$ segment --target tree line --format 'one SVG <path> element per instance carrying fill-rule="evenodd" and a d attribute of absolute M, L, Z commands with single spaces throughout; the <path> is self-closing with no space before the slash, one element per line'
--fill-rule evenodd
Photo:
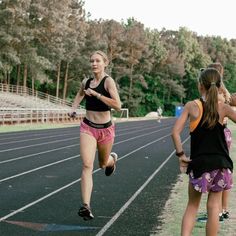
<path fill-rule="evenodd" d="M 180 27 L 179 30 L 153 29 L 146 28 L 143 24 L 133 18 L 129 18 L 121 22 L 101 19 L 91 21 L 90 16 L 84 7 L 84 1 L 78 0 L 0 0 L 0 82 L 30 87 L 64 99 L 72 100 L 76 94 L 83 78 L 91 76 L 89 59 L 92 52 L 99 49 L 107 53 L 110 61 L 108 72 L 116 81 L 124 108 L 129 108 L 130 116 L 142 116 L 160 106 L 164 109 L 165 115 L 173 115 L 175 106 L 199 96 L 196 85 L 200 69 L 206 67 L 209 63 L 218 61 L 222 63 L 225 69 L 224 78 L 225 83 L 230 92 L 236 92 L 236 39 L 229 40 L 218 36 L 201 36 L 184 27 Z"/>

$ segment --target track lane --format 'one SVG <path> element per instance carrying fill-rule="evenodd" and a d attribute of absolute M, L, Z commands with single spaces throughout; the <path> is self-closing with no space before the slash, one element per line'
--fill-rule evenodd
<path fill-rule="evenodd" d="M 59 225 L 63 224 L 87 226 L 95 226 L 101 229 L 115 213 L 119 210 L 123 203 L 129 199 L 153 172 L 170 154 L 170 149 L 173 148 L 170 137 L 163 138 L 154 142 L 172 130 L 167 128 L 155 133 L 154 128 L 161 128 L 158 124 L 153 121 L 137 122 L 134 127 L 130 124 L 117 124 L 117 132 L 116 143 L 113 150 L 118 152 L 120 157 L 115 175 L 109 178 L 105 177 L 103 171 L 97 170 L 94 174 L 94 190 L 92 203 L 96 219 L 91 222 L 84 222 L 77 218 L 76 213 L 80 200 L 80 178 L 74 179 L 80 175 L 81 166 L 79 163 L 79 159 L 71 162 L 64 165 L 46 169 L 41 172 L 26 176 L 24 178 L 20 177 L 16 182 L 20 180 L 22 189 L 27 189 L 27 185 L 29 185 L 27 193 L 36 192 L 35 196 L 42 196 L 41 188 L 47 183 L 47 187 L 51 190 L 72 180 L 76 181 L 72 185 L 65 188 L 25 209 L 19 208 L 19 212 L 10 216 L 4 220 L 28 221 L 49 223 L 55 222 Z M 29 235 L 45 235 L 40 232 L 31 230 L 4 222 L 1 222 L 1 230 L 5 231 L 9 229 L 13 236 L 16 229 L 23 235 L 27 235 L 27 233 L 32 233 Z M 140 137 L 136 139 L 128 134 L 131 127 L 134 131 L 139 127 L 141 127 L 143 122 L 147 126 L 151 124 L 151 130 L 150 134 L 145 131 L 145 135 L 135 133 Z M 126 217 L 124 213 L 106 234 L 109 235 L 120 235 L 115 233 L 120 221 Z M 33 183 L 41 176 L 47 176 L 39 185 L 35 185 L 37 189 L 32 188 Z M 67 232 L 61 231 L 60 235 L 78 235 L 78 231 L 71 231 Z M 79 234 L 94 235 L 98 230 L 80 232 Z M 130 234 L 136 228 L 132 226 L 132 221 L 130 217 L 128 230 L 129 228 Z M 171 120 L 162 123 L 162 126 L 174 124 Z M 59 235 L 56 232 L 48 232 L 46 235 Z M 157 217 L 152 215 L 152 222 L 156 223 Z M 125 134 L 119 137 L 119 129 Z M 126 212 L 134 206 L 135 200 Z M 130 141 L 123 142 L 125 137 Z M 173 175 L 177 175 L 178 171 L 175 167 L 176 171 Z M 60 176 L 55 180 L 52 176 Z M 175 178 L 168 178 L 170 180 L 174 182 Z M 31 185 L 27 179 L 31 179 Z M 135 213 L 135 219 L 139 217 Z M 174 165 L 176 164 L 175 159 L 173 159 Z M 143 147 L 149 143 L 150 145 Z M 47 180 L 51 177 L 51 181 Z M 50 190 L 46 193 L 50 194 Z"/>

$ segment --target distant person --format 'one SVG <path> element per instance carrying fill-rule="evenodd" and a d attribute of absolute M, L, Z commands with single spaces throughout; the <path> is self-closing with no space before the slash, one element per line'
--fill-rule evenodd
<path fill-rule="evenodd" d="M 224 118 L 227 117 L 236 123 L 236 112 L 228 105 L 218 99 L 219 90 L 221 86 L 221 75 L 216 69 L 208 68 L 201 72 L 199 79 L 198 88 L 202 98 L 191 101 L 186 104 L 182 113 L 176 122 L 173 128 L 172 135 L 173 140 L 176 150 L 176 154 L 179 158 L 180 170 L 184 173 L 186 172 L 189 176 L 189 184 L 188 191 L 189 199 L 182 221 L 181 232 L 181 236 L 190 236 L 194 227 L 202 193 L 208 193 L 207 204 L 207 212 L 206 235 L 217 235 L 219 228 L 219 215 L 221 208 L 222 191 L 232 188 L 232 179 L 233 163 L 229 155 L 229 151 L 227 145 L 224 134 Z M 191 148 L 190 158 L 187 157 L 183 149 L 181 138 L 181 134 L 188 120 L 190 121 Z"/>
<path fill-rule="evenodd" d="M 229 92 L 225 86 L 223 82 L 223 79 L 224 69 L 221 63 L 217 62 L 211 64 L 210 65 L 209 63 L 208 68 L 215 68 L 220 74 L 222 78 L 222 82 L 219 91 L 219 97 L 218 95 L 219 100 L 227 104 L 230 104 L 231 100 L 231 96 Z M 224 190 L 222 194 L 222 208 L 219 216 L 219 220 L 222 221 L 229 218 L 229 211 L 228 206 L 230 191 L 230 189 L 226 190 Z M 227 126 L 227 118 L 225 118 L 224 121 L 225 130 L 227 144 L 228 144 L 228 148 L 230 148 L 232 140 L 231 133 Z"/>
<path fill-rule="evenodd" d="M 85 107 L 86 111 L 86 115 L 80 126 L 80 152 L 83 164 L 81 179 L 81 185 L 82 199 L 83 203 L 78 213 L 84 220 L 89 220 L 94 218 L 91 210 L 90 203 L 93 185 L 93 180 L 92 176 L 96 150 L 98 150 L 98 159 L 100 168 L 105 169 L 105 175 L 110 176 L 115 171 L 117 158 L 117 153 L 111 152 L 114 141 L 115 133 L 115 126 L 111 119 L 111 108 L 117 110 L 121 110 L 121 102 L 115 82 L 109 75 L 105 73 L 105 69 L 108 65 L 109 62 L 106 54 L 101 51 L 95 51 L 90 58 L 91 67 L 93 72 L 93 77 L 82 81 L 82 85 L 75 98 L 70 115 L 73 116 L 76 114 L 76 109 L 81 102 L 85 97 L 86 103 Z"/>
<path fill-rule="evenodd" d="M 163 111 L 161 107 L 159 106 L 157 109 L 157 122 L 159 122 L 160 124 L 161 120 Z"/>

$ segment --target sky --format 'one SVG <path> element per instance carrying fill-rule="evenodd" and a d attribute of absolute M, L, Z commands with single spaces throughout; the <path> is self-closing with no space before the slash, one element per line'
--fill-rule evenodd
<path fill-rule="evenodd" d="M 236 0 L 144 0 L 84 0 L 85 4 L 84 7 L 86 12 L 90 12 L 91 16 L 90 19 L 113 19 L 119 22 L 124 21 L 131 17 L 144 24 L 145 28 L 155 29 L 160 30 L 164 28 L 168 30 L 177 30 L 181 27 L 185 27 L 189 30 L 203 36 L 220 36 L 223 38 L 232 39 L 236 39 Z"/>

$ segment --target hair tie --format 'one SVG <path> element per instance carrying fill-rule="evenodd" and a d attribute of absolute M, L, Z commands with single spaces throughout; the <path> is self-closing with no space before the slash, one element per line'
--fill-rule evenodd
<path fill-rule="evenodd" d="M 216 84 L 215 82 L 211 82 L 211 86 L 213 85 L 217 85 Z"/>

